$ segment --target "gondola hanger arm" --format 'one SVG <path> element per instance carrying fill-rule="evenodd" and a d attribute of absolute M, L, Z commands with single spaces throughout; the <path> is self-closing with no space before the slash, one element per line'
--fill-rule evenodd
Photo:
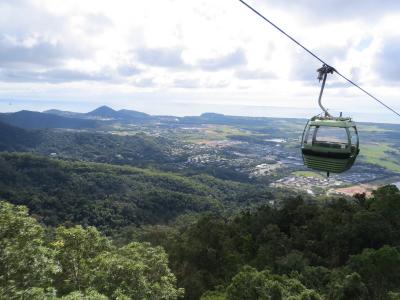
<path fill-rule="evenodd" d="M 318 100 L 318 103 L 325 115 L 325 117 L 332 118 L 333 118 L 333 116 L 329 114 L 328 110 L 322 105 L 322 97 L 325 86 L 326 81 L 328 73 L 329 74 L 334 74 L 332 73 L 336 70 L 334 68 L 326 64 L 323 64 L 323 66 L 317 70 L 318 74 L 318 79 L 321 83 L 322 80 L 321 88 Z"/>

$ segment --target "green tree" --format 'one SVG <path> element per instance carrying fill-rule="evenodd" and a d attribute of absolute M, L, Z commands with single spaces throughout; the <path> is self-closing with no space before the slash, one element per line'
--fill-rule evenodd
<path fill-rule="evenodd" d="M 288 253 L 289 245 L 289 240 L 287 236 L 281 231 L 277 225 L 271 225 L 266 226 L 257 237 L 259 245 L 256 258 L 256 262 L 258 267 L 262 268 L 269 267 L 273 267 L 278 257 L 281 257 Z"/>
<path fill-rule="evenodd" d="M 105 237 L 94 227 L 83 228 L 82 226 L 77 226 L 69 228 L 61 226 L 56 229 L 56 236 L 55 240 L 52 244 L 57 251 L 57 259 L 61 267 L 61 272 L 57 274 L 56 287 L 60 294 L 63 295 L 76 291 L 83 292 L 90 287 L 90 284 L 93 279 L 93 268 L 94 270 L 93 260 L 100 254 L 113 248 L 109 239 Z"/>
<path fill-rule="evenodd" d="M 339 300 L 353 299 L 356 300 L 363 300 L 368 299 L 368 290 L 366 286 L 362 281 L 361 276 L 357 273 L 353 273 L 345 276 L 344 280 L 339 283 L 334 283 L 331 289 L 329 297 L 330 299 Z"/>
<path fill-rule="evenodd" d="M 176 287 L 176 278 L 170 270 L 168 266 L 168 259 L 164 250 L 160 247 L 152 247 L 146 243 L 132 243 L 118 249 L 100 254 L 94 261 L 94 265 L 96 266 L 92 286 L 102 293 L 110 297 L 117 299 L 125 298 L 128 299 L 162 299 L 171 300 L 176 299 L 183 294 L 183 290 Z"/>
<path fill-rule="evenodd" d="M 236 274 L 240 265 L 240 257 L 237 250 L 240 248 L 247 251 L 245 246 L 241 248 L 244 244 L 248 244 L 248 238 L 249 234 L 242 235 L 236 231 L 228 231 L 228 227 L 224 219 L 211 214 L 207 214 L 199 218 L 197 222 L 187 230 L 178 247 L 174 248 L 179 251 L 181 257 L 172 256 L 180 260 L 180 265 L 175 269 L 177 275 L 186 291 L 185 297 L 189 299 L 199 299 L 202 294 L 208 290 L 223 284 Z M 236 244 L 233 244 L 232 237 L 236 238 Z"/>
<path fill-rule="evenodd" d="M 392 185 L 388 185 L 373 191 L 373 198 L 370 205 L 372 210 L 379 212 L 381 214 L 391 223 L 398 229 L 400 229 L 400 191 L 396 186 Z"/>
<path fill-rule="evenodd" d="M 270 299 L 269 294 L 268 284 L 264 275 L 260 272 L 253 268 L 249 267 L 244 267 L 241 272 L 234 276 L 231 283 L 227 289 L 227 300 L 257 300 Z M 279 289 L 276 293 L 280 294 L 281 292 Z"/>
<path fill-rule="evenodd" d="M 289 273 L 294 271 L 303 272 L 308 263 L 307 259 L 305 259 L 302 253 L 298 251 L 292 251 L 287 255 L 278 259 L 276 262 L 276 270 L 281 274 L 289 274 Z"/>
<path fill-rule="evenodd" d="M 389 292 L 388 295 L 388 300 L 400 300 L 400 293 L 393 292 Z"/>
<path fill-rule="evenodd" d="M 226 300 L 226 293 L 223 291 L 209 291 L 207 292 L 201 296 L 200 300 Z"/>
<path fill-rule="evenodd" d="M 400 253 L 396 248 L 389 246 L 385 246 L 377 250 L 371 249 L 365 249 L 362 253 L 351 257 L 348 264 L 351 269 L 360 274 L 362 279 L 366 284 L 373 299 L 384 299 L 389 291 L 398 289 L 400 285 Z"/>
<path fill-rule="evenodd" d="M 36 293 L 40 290 L 51 287 L 52 281 L 52 277 L 58 270 L 57 266 L 54 259 L 54 251 L 45 246 L 44 237 L 44 230 L 33 217 L 29 217 L 27 207 L 15 206 L 5 202 L 0 202 L 0 299 L 11 299 L 15 297 L 29 297 L 29 294 Z"/>
<path fill-rule="evenodd" d="M 286 299 L 288 300 L 323 300 L 323 299 L 316 291 L 312 290 L 305 290 L 298 296 L 291 296 Z"/>
<path fill-rule="evenodd" d="M 325 293 L 327 285 L 330 283 L 331 277 L 331 271 L 328 269 L 324 267 L 318 266 L 319 267 L 311 266 L 307 266 L 302 273 L 299 273 L 299 278 L 302 283 L 309 288 L 316 290 L 321 293 Z"/>
<path fill-rule="evenodd" d="M 108 297 L 101 294 L 94 290 L 90 289 L 89 290 L 84 293 L 84 294 L 78 291 L 73 292 L 58 299 L 63 300 L 106 300 L 110 299 Z M 120 299 L 123 300 L 125 299 Z"/>
<path fill-rule="evenodd" d="M 318 300 L 323 298 L 315 291 L 308 290 L 296 279 L 290 278 L 286 276 L 276 275 L 273 274 L 268 270 L 260 272 L 253 268 L 246 266 L 233 278 L 231 283 L 226 290 L 227 300 L 265 300 L 280 300 L 287 299 L 298 300 L 303 299 Z"/>
<path fill-rule="evenodd" d="M 361 249 L 368 248 L 379 248 L 388 243 L 392 240 L 391 227 L 387 221 L 380 213 L 372 211 L 361 210 L 357 212 L 353 215 L 352 226 L 351 225 L 353 239 L 352 242 L 353 248 L 358 249 L 357 254 Z"/>

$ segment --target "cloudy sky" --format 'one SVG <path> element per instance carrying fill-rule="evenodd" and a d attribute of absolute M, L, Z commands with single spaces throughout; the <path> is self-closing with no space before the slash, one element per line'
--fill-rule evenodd
<path fill-rule="evenodd" d="M 319 89 L 316 70 L 321 64 L 292 43 L 236 0 L 0 0 L 0 111 L 14 111 L 22 109 L 39 110 L 54 108 L 78 111 L 88 111 L 100 105 L 140 110 L 152 114 L 195 115 L 208 111 L 239 115 L 304 117 L 318 113 L 317 100 Z M 247 0 L 250 4 L 290 33 L 332 65 L 395 108 L 400 110 L 400 0 Z M 325 95 L 325 104 L 335 113 L 342 111 L 360 120 L 398 122 L 398 118 L 335 76 L 331 76 Z"/>

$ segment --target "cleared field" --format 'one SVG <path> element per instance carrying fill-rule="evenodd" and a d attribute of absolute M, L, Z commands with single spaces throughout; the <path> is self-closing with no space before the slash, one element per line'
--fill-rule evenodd
<path fill-rule="evenodd" d="M 363 161 L 369 163 L 374 164 L 395 172 L 400 172 L 400 154 L 399 150 L 386 143 L 380 144 L 365 144 L 361 146 L 361 150 L 360 155 Z"/>
<path fill-rule="evenodd" d="M 355 194 L 360 194 L 365 193 L 367 197 L 370 197 L 372 195 L 372 191 L 378 187 L 377 185 L 363 184 L 361 184 L 359 185 L 342 188 L 339 188 L 335 190 L 335 192 L 349 196 L 353 196 Z"/>
<path fill-rule="evenodd" d="M 261 134 L 255 134 L 247 130 L 244 130 L 236 127 L 224 125 L 208 125 L 186 133 L 183 130 L 180 136 L 184 141 L 192 143 L 205 143 L 211 141 L 217 141 L 228 140 L 230 136 L 264 136 Z"/>

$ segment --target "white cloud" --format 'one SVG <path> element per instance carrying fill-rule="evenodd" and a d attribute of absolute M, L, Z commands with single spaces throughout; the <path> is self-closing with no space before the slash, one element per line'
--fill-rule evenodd
<path fill-rule="evenodd" d="M 237 1 L 227 0 L 150 0 L 146 1 L 132 0 L 30 0 L 0 1 L 0 79 L 7 88 L 0 90 L 0 98 L 33 98 L 43 101 L 59 98 L 71 103 L 77 99 L 94 99 L 98 102 L 119 105 L 115 99 L 141 98 L 144 106 L 149 93 L 172 104 L 168 107 L 174 113 L 173 97 L 183 99 L 189 104 L 201 101 L 205 105 L 238 105 L 300 107 L 307 108 L 317 107 L 315 99 L 319 88 L 315 72 L 320 64 Z M 250 3 L 334 66 L 386 100 L 388 104 L 400 109 L 396 100 L 400 95 L 390 79 L 397 79 L 396 74 L 399 48 L 395 41 L 400 23 L 400 3 L 394 0 L 353 2 L 344 0 L 310 1 L 249 0 Z M 377 107 L 356 90 L 347 88 L 338 78 L 330 77 L 326 98 L 327 103 L 336 109 L 344 108 L 356 112 L 362 102 L 362 109 L 374 111 Z M 149 113 L 155 107 L 149 104 Z"/>

